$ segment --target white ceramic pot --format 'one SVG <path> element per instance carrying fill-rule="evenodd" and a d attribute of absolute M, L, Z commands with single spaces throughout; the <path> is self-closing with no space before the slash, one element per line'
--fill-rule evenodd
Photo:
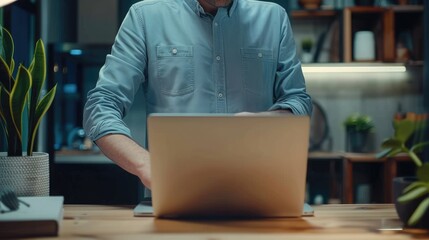
<path fill-rule="evenodd" d="M 4 152 L 0 152 L 0 189 L 5 188 L 12 190 L 19 196 L 49 196 L 49 154 L 37 152 L 32 154 L 34 156 L 16 156 L 10 157 Z"/>

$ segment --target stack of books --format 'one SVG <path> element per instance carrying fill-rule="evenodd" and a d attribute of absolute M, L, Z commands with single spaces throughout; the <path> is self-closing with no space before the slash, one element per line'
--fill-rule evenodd
<path fill-rule="evenodd" d="M 63 218 L 63 206 L 64 198 L 61 196 L 49 196 L 45 197 L 19 197 L 19 200 L 29 204 L 28 206 L 21 204 L 18 210 L 14 211 L 5 211 L 0 214 L 0 238 L 34 237 L 47 236 L 57 236 L 59 231 L 60 224 Z M 1 209 L 6 210 L 4 204 Z"/>

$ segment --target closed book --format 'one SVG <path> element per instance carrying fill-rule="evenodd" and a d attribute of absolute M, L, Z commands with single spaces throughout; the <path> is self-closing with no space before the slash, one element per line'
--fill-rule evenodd
<path fill-rule="evenodd" d="M 29 208 L 21 203 L 18 210 L 10 212 L 0 213 L 0 238 L 32 237 L 47 236 L 57 236 L 59 231 L 60 224 L 63 217 L 63 206 L 64 198 L 61 196 L 51 196 L 41 197 L 19 197 L 19 199 L 29 204 Z M 5 210 L 4 204 L 1 209 Z"/>

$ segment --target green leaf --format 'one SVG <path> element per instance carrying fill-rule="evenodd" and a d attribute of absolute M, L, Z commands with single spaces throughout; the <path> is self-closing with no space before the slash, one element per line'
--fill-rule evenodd
<path fill-rule="evenodd" d="M 7 134 L 6 121 L 4 112 L 6 108 L 2 103 L 3 103 L 2 96 L 5 94 L 2 94 L 3 90 L 3 88 L 0 84 L 0 121 L 1 125 L 3 128 L 6 134 Z M 9 98 L 7 97 L 6 96 L 5 101 Z"/>
<path fill-rule="evenodd" d="M 35 103 L 38 101 L 46 78 L 46 66 L 45 51 L 44 46 L 42 40 L 40 40 L 36 42 L 36 44 L 35 51 L 30 73 L 31 73 L 32 81 L 31 103 Z M 35 109 L 37 104 L 35 104 L 33 109 Z"/>
<path fill-rule="evenodd" d="M 403 143 L 401 140 L 394 138 L 389 138 L 391 139 L 387 139 L 382 142 L 382 148 L 386 148 L 395 149 L 401 148 Z"/>
<path fill-rule="evenodd" d="M 18 71 L 17 78 L 10 95 L 10 112 L 12 117 L 12 121 L 15 127 L 18 137 L 22 145 L 22 117 L 25 106 L 28 93 L 31 86 L 31 80 L 30 73 L 20 64 Z"/>
<path fill-rule="evenodd" d="M 11 91 L 11 78 L 12 78 L 10 70 L 7 64 L 3 58 L 0 58 L 0 87 L 1 85 L 9 91 Z"/>
<path fill-rule="evenodd" d="M 395 156 L 400 153 L 404 152 L 405 151 L 401 148 L 402 149 L 395 149 L 388 154 L 387 157 L 391 157 Z"/>
<path fill-rule="evenodd" d="M 419 205 L 411 216 L 409 220 L 408 221 L 408 225 L 412 226 L 416 224 L 417 224 L 424 214 L 428 211 L 429 205 L 429 197 L 425 199 L 419 204 Z"/>
<path fill-rule="evenodd" d="M 393 149 L 387 148 L 389 149 L 385 149 L 380 152 L 379 151 L 376 155 L 376 158 L 381 159 L 379 158 L 383 158 L 390 154 L 390 151 L 391 153 Z"/>
<path fill-rule="evenodd" d="M 427 184 L 420 181 L 417 181 L 412 183 L 403 190 L 403 193 L 406 193 L 416 188 L 421 186 L 425 186 Z"/>
<path fill-rule="evenodd" d="M 402 142 L 404 144 L 413 133 L 415 129 L 415 122 L 407 119 L 403 119 L 405 120 L 395 121 L 394 124 L 395 134 L 395 138 Z"/>
<path fill-rule="evenodd" d="M 10 113 L 9 104 L 9 93 L 6 92 L 5 88 L 4 88 L 0 86 L 0 116 L 3 121 L 5 126 L 4 127 L 6 130 L 6 135 L 8 135 L 8 128 L 7 123 L 8 123 L 7 119 L 10 118 Z"/>
<path fill-rule="evenodd" d="M 38 120 L 36 114 L 36 110 L 42 90 L 46 77 L 46 62 L 44 45 L 42 40 L 38 40 L 36 43 L 33 59 L 31 64 L 29 70 L 31 74 L 32 82 L 32 86 L 29 98 L 28 119 L 28 128 L 31 135 L 28 139 L 28 143 L 32 143 L 27 146 L 28 152 L 32 152 L 34 142 L 33 137 L 33 131 L 35 136 L 37 131 Z"/>
<path fill-rule="evenodd" d="M 13 63 L 14 47 L 13 38 L 8 30 L 4 28 L 2 28 L 2 42 L 3 52 L 1 57 L 3 58 L 11 70 L 15 69 L 11 66 L 13 66 L 12 61 Z"/>
<path fill-rule="evenodd" d="M 23 153 L 22 152 L 22 145 L 18 138 L 18 134 L 16 129 L 13 123 L 12 115 L 11 114 L 12 112 L 10 102 L 10 98 L 11 100 L 10 94 L 5 88 L 1 88 L 0 103 L 2 110 L 2 118 L 4 121 L 4 128 L 7 130 L 5 131 L 8 144 L 8 156 L 18 156 Z"/>
<path fill-rule="evenodd" d="M 421 167 L 422 166 L 422 162 L 418 156 L 412 151 L 408 151 L 408 154 L 409 156 L 413 161 L 415 163 L 417 167 Z"/>
<path fill-rule="evenodd" d="M 425 162 L 421 167 L 417 168 L 417 172 L 416 174 L 419 180 L 422 181 L 426 182 L 429 186 L 429 162 Z"/>
<path fill-rule="evenodd" d="M 419 151 L 423 150 L 424 147 L 429 146 L 429 142 L 428 141 L 426 142 L 421 142 L 414 145 L 410 150 L 410 151 L 417 152 L 421 152 Z"/>
<path fill-rule="evenodd" d="M 11 63 L 11 64 L 9 68 L 11 73 L 13 73 L 15 68 L 15 62 L 12 58 Z M 13 77 L 12 78 L 13 80 Z"/>
<path fill-rule="evenodd" d="M 27 155 L 32 155 L 32 151 L 34 147 L 34 142 L 38 127 L 40 124 L 42 118 L 48 110 L 50 107 L 55 97 L 57 84 L 41 99 L 41 100 L 37 106 L 35 113 L 35 124 L 32 128 L 30 132 L 31 136 L 30 135 L 27 150 Z"/>
<path fill-rule="evenodd" d="M 397 200 L 402 203 L 410 201 L 420 197 L 428 193 L 428 188 L 425 186 L 420 186 L 400 196 Z"/>

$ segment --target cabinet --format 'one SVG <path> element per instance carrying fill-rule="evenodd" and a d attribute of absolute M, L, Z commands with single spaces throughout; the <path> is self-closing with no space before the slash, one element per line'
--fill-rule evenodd
<path fill-rule="evenodd" d="M 373 7 L 350 7 L 343 10 L 343 37 L 344 45 L 343 54 L 345 62 L 352 62 L 355 58 L 356 55 L 354 46 L 356 38 L 354 37 L 358 32 L 369 31 L 374 34 L 375 42 L 375 61 L 393 62 L 395 58 L 394 51 L 394 42 L 393 11 L 387 8 Z"/>
<path fill-rule="evenodd" d="M 355 44 L 354 39 L 355 34 L 359 31 L 369 31 L 373 32 L 375 36 L 376 52 L 376 61 L 389 62 L 421 61 L 423 58 L 422 52 L 423 44 L 423 6 L 414 5 L 396 6 L 387 8 L 373 7 L 351 7 L 343 9 L 343 36 L 344 46 L 343 53 L 345 62 L 350 62 L 354 61 L 354 56 L 353 45 Z"/>
<path fill-rule="evenodd" d="M 293 23 L 301 23 L 306 20 L 308 24 L 320 24 L 320 22 L 324 22 L 329 25 L 329 32 L 323 33 L 331 36 L 326 36 L 318 37 L 314 54 L 318 55 L 324 46 L 329 46 L 329 60 L 323 62 L 356 62 L 355 57 L 354 47 L 355 42 L 354 38 L 357 32 L 364 31 L 369 31 L 373 33 L 375 45 L 375 57 L 374 61 L 381 62 L 421 62 L 423 59 L 423 49 L 424 9 L 423 5 L 400 5 L 387 7 L 361 6 L 347 7 L 341 10 L 295 10 L 291 12 L 291 18 Z M 322 43 L 318 41 L 331 41 L 328 43 Z M 317 63 L 317 56 L 314 58 Z M 294 28 L 295 32 L 300 32 Z"/>
<path fill-rule="evenodd" d="M 124 204 L 133 205 L 141 201 L 141 196 L 143 196 L 143 188 L 138 178 L 126 172 L 118 166 L 114 164 L 85 163 L 84 157 L 81 163 L 56 163 L 51 174 L 52 181 L 51 188 L 51 194 L 64 196 L 66 204 L 109 204 L 122 205 Z"/>

